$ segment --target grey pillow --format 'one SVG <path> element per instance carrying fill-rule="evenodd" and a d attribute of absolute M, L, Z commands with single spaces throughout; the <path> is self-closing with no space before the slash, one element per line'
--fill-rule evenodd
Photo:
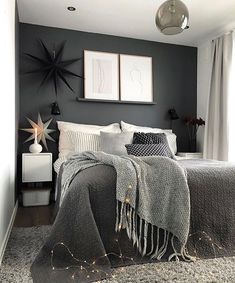
<path fill-rule="evenodd" d="M 131 144 L 133 140 L 133 132 L 112 133 L 105 132 L 100 131 L 100 145 L 101 151 L 102 151 L 109 154 L 120 155 L 127 155 L 127 151 L 125 145 L 127 144 Z"/>

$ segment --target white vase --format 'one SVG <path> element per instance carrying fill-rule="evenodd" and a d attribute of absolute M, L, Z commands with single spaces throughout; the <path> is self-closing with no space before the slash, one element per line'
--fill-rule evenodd
<path fill-rule="evenodd" d="M 40 153 L 42 150 L 42 146 L 40 144 L 39 145 L 37 141 L 34 141 L 34 143 L 30 145 L 29 150 L 31 153 Z"/>

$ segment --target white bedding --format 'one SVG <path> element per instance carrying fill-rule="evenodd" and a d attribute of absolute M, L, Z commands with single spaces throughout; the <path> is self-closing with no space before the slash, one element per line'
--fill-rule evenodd
<path fill-rule="evenodd" d="M 114 123 L 106 126 L 92 125 L 79 124 L 61 121 L 57 121 L 59 132 L 60 130 L 59 145 L 59 158 L 63 158 L 67 156 L 67 155 L 76 151 L 81 152 L 84 147 L 85 140 L 90 145 L 86 150 L 91 150 L 93 146 L 93 142 L 97 143 L 95 136 L 100 135 L 100 131 L 115 133 L 120 133 L 121 131 L 119 123 Z M 84 142 L 78 144 L 77 141 L 82 138 Z M 80 135 L 80 137 L 76 136 Z"/>
<path fill-rule="evenodd" d="M 138 132 L 151 133 L 149 132 L 156 133 L 165 133 L 168 141 L 169 146 L 172 152 L 172 154 L 176 154 L 177 153 L 177 149 L 176 136 L 172 131 L 171 129 L 164 129 L 158 128 L 144 127 L 131 124 L 121 121 L 121 130 L 124 132 Z"/>
<path fill-rule="evenodd" d="M 144 132 L 165 133 L 171 150 L 174 155 L 177 151 L 176 140 L 176 135 L 172 133 L 172 130 L 165 130 L 157 128 L 143 127 L 130 124 L 121 121 L 121 129 L 119 123 L 114 123 L 106 126 L 90 125 L 72 123 L 68 122 L 58 121 L 58 129 L 60 130 L 59 147 L 59 157 L 54 163 L 54 171 L 58 174 L 61 166 L 63 162 L 67 161 L 69 157 L 76 152 L 95 150 L 96 151 L 101 149 L 99 145 L 100 141 L 100 132 L 114 133 L 129 132 L 133 132 L 137 131 Z M 177 160 L 186 159 L 183 157 L 175 156 Z"/>
<path fill-rule="evenodd" d="M 175 155 L 176 156 L 174 156 L 176 160 L 182 160 L 187 158 L 183 157 Z"/>
<path fill-rule="evenodd" d="M 54 162 L 53 166 L 56 173 L 58 174 L 61 166 L 63 163 L 63 162 L 67 161 L 67 158 L 65 157 L 61 157 L 59 158 Z"/>
<path fill-rule="evenodd" d="M 65 157 L 61 158 L 58 158 L 54 163 L 54 169 L 57 174 L 59 173 L 60 166 L 64 163 L 63 162 L 67 161 L 67 158 Z M 175 155 L 176 160 L 182 160 L 187 158 L 183 157 L 182 157 Z"/>

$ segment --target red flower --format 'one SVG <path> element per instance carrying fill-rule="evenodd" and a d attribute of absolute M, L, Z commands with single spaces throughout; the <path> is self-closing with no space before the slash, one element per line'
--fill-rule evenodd
<path fill-rule="evenodd" d="M 205 125 L 205 121 L 201 118 L 189 117 L 191 116 L 187 116 L 184 118 L 183 119 L 184 124 L 189 125 L 191 125 L 196 126 L 196 125 L 200 126 Z"/>
<path fill-rule="evenodd" d="M 198 119 L 197 120 L 197 125 L 200 126 L 205 125 L 205 121 L 201 118 L 200 118 Z"/>

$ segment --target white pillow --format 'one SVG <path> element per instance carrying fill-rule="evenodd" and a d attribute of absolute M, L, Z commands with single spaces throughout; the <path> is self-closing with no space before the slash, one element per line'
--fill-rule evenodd
<path fill-rule="evenodd" d="M 172 131 L 171 129 L 164 129 L 147 127 L 138 126 L 126 123 L 122 121 L 121 122 L 121 128 L 123 132 L 139 132 L 150 133 L 148 132 L 157 133 L 165 133 L 168 141 L 169 146 L 173 154 L 175 154 L 177 153 L 177 149 L 176 136 Z"/>
<path fill-rule="evenodd" d="M 71 138 L 67 132 L 70 131 L 76 132 L 80 132 L 92 134 L 100 134 L 100 131 L 115 133 L 121 133 L 120 125 L 118 123 L 114 123 L 107 126 L 90 125 L 71 123 L 69 122 L 57 121 L 59 132 L 60 130 L 59 145 L 59 157 L 63 158 L 67 156 L 67 155 L 75 150 L 73 142 Z"/>
<path fill-rule="evenodd" d="M 165 129 L 164 132 L 166 135 L 169 146 L 174 156 L 177 152 L 177 143 L 176 141 L 177 137 L 174 133 L 166 131 Z"/>
<path fill-rule="evenodd" d="M 129 131 L 135 132 L 139 132 L 150 133 L 148 132 L 157 133 L 172 133 L 172 130 L 170 129 L 164 129 L 164 130 L 160 128 L 155 128 L 139 126 L 131 124 L 129 124 L 123 121 L 121 121 L 121 130 L 124 132 L 131 132 Z"/>
<path fill-rule="evenodd" d="M 105 126 L 96 125 L 80 124 L 68 122 L 58 121 L 57 120 L 58 128 L 61 132 L 61 130 L 67 131 L 66 130 L 77 132 L 81 132 L 95 134 L 99 134 L 101 130 L 102 131 L 116 133 L 120 133 L 121 131 L 119 123 L 115 123 Z"/>

